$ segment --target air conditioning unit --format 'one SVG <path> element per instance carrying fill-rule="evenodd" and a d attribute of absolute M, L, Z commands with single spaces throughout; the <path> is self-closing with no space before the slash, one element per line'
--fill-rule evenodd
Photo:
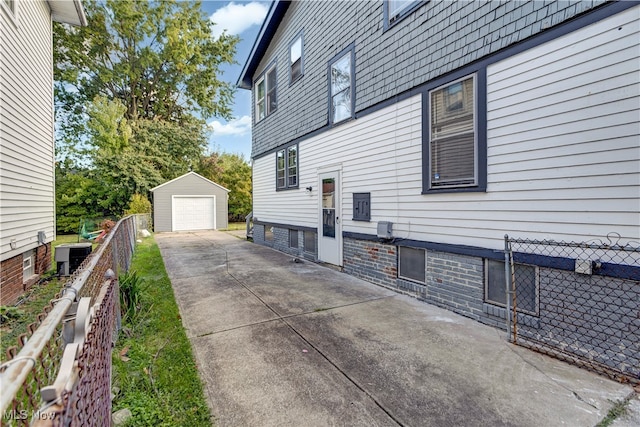
<path fill-rule="evenodd" d="M 55 258 L 57 269 L 57 275 L 68 276 L 74 273 L 82 263 L 92 252 L 92 243 L 72 243 L 68 244 L 62 244 L 55 247 Z"/>

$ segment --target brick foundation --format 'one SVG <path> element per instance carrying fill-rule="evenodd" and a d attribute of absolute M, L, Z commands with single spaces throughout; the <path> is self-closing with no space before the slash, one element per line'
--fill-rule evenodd
<path fill-rule="evenodd" d="M 23 255 L 21 254 L 13 257 L 2 262 L 0 268 L 1 272 L 0 285 L 0 305 L 10 305 L 16 303 L 23 293 L 36 283 L 40 275 L 46 272 L 51 267 L 51 243 L 48 244 L 39 246 L 36 250 L 36 254 L 34 262 L 34 275 L 25 282 L 23 279 Z"/>
<path fill-rule="evenodd" d="M 253 239 L 254 242 L 262 245 L 268 246 L 285 253 L 312 261 L 317 262 L 317 250 L 313 249 L 308 251 L 305 247 L 304 236 L 305 231 L 292 229 L 266 224 L 254 224 Z M 298 243 L 297 247 L 290 247 L 289 232 L 298 232 Z M 317 233 L 314 233 L 315 237 L 315 248 L 317 248 Z"/>

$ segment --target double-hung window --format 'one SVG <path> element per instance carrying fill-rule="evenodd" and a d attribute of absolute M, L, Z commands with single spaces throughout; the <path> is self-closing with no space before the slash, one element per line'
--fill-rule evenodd
<path fill-rule="evenodd" d="M 478 151 L 476 121 L 476 99 L 475 76 L 471 75 L 433 90 L 429 92 L 429 173 L 428 186 L 430 190 L 474 186 L 478 185 Z"/>
<path fill-rule="evenodd" d="M 277 190 L 283 190 L 287 189 L 298 188 L 298 145 L 292 145 L 288 147 L 277 151 L 276 154 L 276 182 Z"/>
<path fill-rule="evenodd" d="M 290 84 L 296 81 L 302 77 L 304 72 L 303 55 L 303 35 L 301 32 L 293 41 L 290 46 Z"/>
<path fill-rule="evenodd" d="M 258 122 L 275 111 L 277 107 L 277 95 L 276 72 L 275 63 L 255 82 L 255 121 Z"/>
<path fill-rule="evenodd" d="M 354 63 L 355 58 L 354 49 L 354 44 L 343 51 L 332 60 L 329 64 L 329 87 L 330 91 L 329 98 L 329 119 L 331 124 L 335 124 L 354 117 L 355 82 Z"/>

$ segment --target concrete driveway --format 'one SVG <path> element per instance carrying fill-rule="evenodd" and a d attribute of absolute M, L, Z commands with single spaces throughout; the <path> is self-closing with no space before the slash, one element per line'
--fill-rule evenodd
<path fill-rule="evenodd" d="M 615 401 L 626 398 L 633 389 L 575 367 L 507 343 L 503 332 L 311 262 L 294 263 L 291 256 L 239 239 L 225 232 L 203 232 L 155 234 L 157 239 L 206 388 L 209 404 L 219 426 L 573 426 L 593 426 L 605 417 Z"/>

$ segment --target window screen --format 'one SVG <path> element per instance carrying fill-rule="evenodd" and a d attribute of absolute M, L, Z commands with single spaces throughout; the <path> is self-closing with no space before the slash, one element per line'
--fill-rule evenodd
<path fill-rule="evenodd" d="M 304 251 L 306 252 L 315 254 L 316 252 L 316 233 L 312 231 L 304 231 Z"/>
<path fill-rule="evenodd" d="M 421 283 L 425 283 L 425 274 L 426 266 L 425 251 L 421 249 L 406 247 L 398 247 L 398 277 L 401 278 L 410 280 Z"/>
<path fill-rule="evenodd" d="M 289 229 L 289 247 L 292 248 L 298 248 L 298 230 Z"/>
<path fill-rule="evenodd" d="M 537 267 L 523 264 L 516 264 L 514 270 L 515 274 L 516 292 L 516 308 L 520 311 L 537 314 L 538 288 L 538 280 Z M 491 303 L 502 306 L 506 306 L 506 297 L 505 262 L 494 260 L 487 260 L 485 266 L 486 270 L 485 289 L 485 301 Z"/>

